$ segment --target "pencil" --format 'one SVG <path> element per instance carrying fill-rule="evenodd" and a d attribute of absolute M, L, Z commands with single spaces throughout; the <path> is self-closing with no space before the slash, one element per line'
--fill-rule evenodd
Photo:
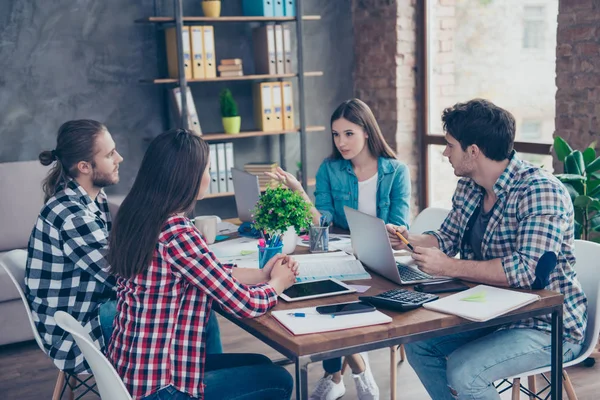
<path fill-rule="evenodd" d="M 414 252 L 414 250 L 413 246 L 409 243 L 407 239 L 398 232 L 400 231 L 395 230 L 395 232 L 397 236 L 410 250 Z"/>

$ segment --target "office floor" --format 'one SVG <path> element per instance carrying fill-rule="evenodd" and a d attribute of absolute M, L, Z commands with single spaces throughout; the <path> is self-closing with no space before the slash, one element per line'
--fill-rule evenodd
<path fill-rule="evenodd" d="M 55 383 L 57 372 L 50 361 L 38 348 L 34 341 L 22 344 L 0 347 L 0 398 L 10 400 L 14 399 L 25 400 L 50 399 Z M 265 354 L 273 359 L 282 358 L 278 353 L 227 321 L 220 318 L 220 322 L 223 344 L 226 352 L 255 352 Z M 600 368 L 599 363 L 592 368 L 576 367 L 569 368 L 568 371 L 578 396 L 580 400 L 597 399 L 600 388 L 600 382 L 597 378 Z M 410 366 L 406 362 L 400 364 L 398 368 L 398 400 L 417 400 L 429 398 Z M 389 399 L 389 349 L 383 349 L 370 353 L 370 362 L 381 392 L 381 400 Z M 356 394 L 351 375 L 347 370 L 344 380 L 347 391 L 343 399 L 356 399 Z M 322 371 L 319 363 L 310 365 L 309 371 L 310 387 L 321 376 Z M 510 399 L 510 392 L 502 394 L 502 399 Z M 294 374 L 293 366 L 287 366 L 290 373 Z M 98 399 L 94 396 L 87 395 L 84 399 Z M 526 398 L 523 394 L 522 399 Z"/>

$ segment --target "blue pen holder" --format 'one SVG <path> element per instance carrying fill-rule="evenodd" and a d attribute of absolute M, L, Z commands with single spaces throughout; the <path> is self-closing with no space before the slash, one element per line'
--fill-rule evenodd
<path fill-rule="evenodd" d="M 259 267 L 260 269 L 264 268 L 265 264 L 274 256 L 277 254 L 282 253 L 283 245 L 278 245 L 280 246 L 272 247 L 262 247 L 258 246 L 258 253 Z"/>

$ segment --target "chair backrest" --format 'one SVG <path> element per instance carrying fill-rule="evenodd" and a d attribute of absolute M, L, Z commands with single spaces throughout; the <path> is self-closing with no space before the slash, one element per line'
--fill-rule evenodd
<path fill-rule="evenodd" d="M 57 311 L 54 315 L 55 320 L 60 327 L 72 335 L 92 370 L 100 395 L 102 399 L 121 400 L 132 400 L 124 384 L 110 362 L 96 346 L 96 345 L 90 338 L 89 334 L 83 326 L 69 314 L 62 311 Z"/>
<path fill-rule="evenodd" d="M 588 310 L 587 308 L 588 320 L 586 333 L 581 355 L 578 357 L 583 359 L 590 355 L 596 346 L 600 332 L 600 274 L 598 274 L 598 265 L 600 258 L 600 244 L 588 241 L 580 240 L 575 240 L 575 245 L 574 250 L 576 258 L 576 263 L 575 268 L 579 282 L 580 282 L 587 298 Z"/>
<path fill-rule="evenodd" d="M 427 231 L 438 230 L 444 221 L 448 214 L 449 214 L 450 210 L 441 208 L 430 207 L 421 211 L 415 218 L 410 227 L 410 233 L 419 234 Z"/>
<path fill-rule="evenodd" d="M 43 343 L 35 325 L 28 302 L 25 296 L 25 272 L 27 260 L 27 252 L 24 250 L 14 250 L 7 253 L 5 253 L 0 261 L 0 266 L 3 267 L 18 292 L 26 310 L 29 321 L 36 341 L 41 350 L 46 353 Z"/>

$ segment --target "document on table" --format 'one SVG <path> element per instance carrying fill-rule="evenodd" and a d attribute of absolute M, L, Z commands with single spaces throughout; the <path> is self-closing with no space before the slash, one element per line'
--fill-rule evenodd
<path fill-rule="evenodd" d="M 223 264 L 235 264 L 241 268 L 258 268 L 258 240 L 253 238 L 240 237 L 238 238 L 215 244 L 209 246 L 210 250 L 214 253 L 218 260 Z"/>
<path fill-rule="evenodd" d="M 352 255 L 340 251 L 336 252 L 293 256 L 299 263 L 299 270 L 300 274 L 297 278 L 297 282 L 304 282 L 329 278 L 334 278 L 340 280 L 352 280 L 371 279 L 371 277 L 364 268 L 360 262 Z"/>

